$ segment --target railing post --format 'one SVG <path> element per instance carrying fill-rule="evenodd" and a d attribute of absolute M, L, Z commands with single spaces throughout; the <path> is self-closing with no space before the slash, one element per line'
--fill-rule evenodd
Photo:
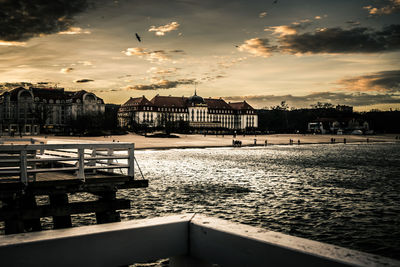
<path fill-rule="evenodd" d="M 82 180 L 85 181 L 84 164 L 84 148 L 78 148 L 78 169 L 77 178 Z"/>
<path fill-rule="evenodd" d="M 41 147 L 40 148 L 40 155 L 43 155 L 44 153 L 44 142 L 40 142 Z"/>
<path fill-rule="evenodd" d="M 132 146 L 128 148 L 128 177 L 131 177 L 129 178 L 134 179 L 134 144 L 132 144 Z"/>
<path fill-rule="evenodd" d="M 96 158 L 97 152 L 96 153 L 96 148 L 93 148 L 92 151 L 91 156 L 92 158 Z M 96 166 L 96 159 L 92 159 L 91 161 L 90 159 L 89 166 Z M 94 168 L 93 173 L 96 174 L 96 169 L 95 170 Z"/>
<path fill-rule="evenodd" d="M 113 154 L 113 149 L 111 148 L 109 148 L 107 152 L 107 156 L 112 156 Z M 108 159 L 107 161 L 107 165 L 110 166 L 112 165 L 113 161 L 113 159 Z M 113 172 L 113 169 L 108 169 L 108 172 Z"/>
<path fill-rule="evenodd" d="M 28 183 L 27 166 L 27 151 L 26 149 L 22 149 L 20 153 L 20 176 L 21 182 L 25 184 L 26 186 Z"/>
<path fill-rule="evenodd" d="M 37 167 L 37 162 L 34 162 L 32 165 L 32 169 L 35 170 Z M 32 178 L 33 182 L 37 181 L 36 180 L 36 173 L 33 173 Z M 37 157 L 37 151 L 35 148 L 33 158 L 36 159 Z"/>

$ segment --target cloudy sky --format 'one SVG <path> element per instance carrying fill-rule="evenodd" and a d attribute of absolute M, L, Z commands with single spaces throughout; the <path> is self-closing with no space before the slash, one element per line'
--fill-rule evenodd
<path fill-rule="evenodd" d="M 356 110 L 384 109 L 400 109 L 400 0 L 337 0 L 333 1 L 311 0 L 300 1 L 290 0 L 135 0 L 62 0 L 52 1 L 30 0 L 0 0 L 0 91 L 4 91 L 18 83 L 51 82 L 70 90 L 91 90 L 109 103 L 124 103 L 129 97 L 162 95 L 187 96 L 192 95 L 196 85 L 199 96 L 208 97 L 222 97 L 230 101 L 246 100 L 256 108 L 269 107 L 286 100 L 291 107 L 306 107 L 317 102 L 354 105 Z M 142 41 L 136 38 L 136 32 Z"/>

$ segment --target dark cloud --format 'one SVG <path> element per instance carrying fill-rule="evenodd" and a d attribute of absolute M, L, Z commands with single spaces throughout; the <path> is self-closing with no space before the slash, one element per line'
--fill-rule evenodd
<path fill-rule="evenodd" d="M 397 93 L 395 92 L 400 92 L 400 70 L 392 70 L 390 71 L 385 71 L 369 74 L 353 77 L 342 79 L 337 82 L 339 84 L 344 86 L 346 90 L 359 91 L 379 91 Z"/>
<path fill-rule="evenodd" d="M 360 22 L 358 21 L 348 20 L 350 21 L 346 21 L 347 24 L 351 26 L 356 26 L 360 25 Z"/>
<path fill-rule="evenodd" d="M 396 94 L 379 94 L 357 93 L 326 92 L 318 92 L 303 96 L 294 96 L 290 94 L 278 96 L 276 95 L 262 95 L 240 96 L 233 96 L 223 97 L 224 99 L 232 101 L 241 101 L 245 100 L 258 107 L 269 107 L 279 105 L 282 101 L 286 101 L 290 106 L 299 107 L 307 107 L 318 102 L 328 102 L 335 105 L 342 104 L 353 106 L 365 106 L 379 104 L 400 104 L 400 95 Z"/>
<path fill-rule="evenodd" d="M 179 49 L 175 49 L 175 50 L 168 51 L 171 53 L 185 53 L 184 50 Z"/>
<path fill-rule="evenodd" d="M 56 0 L 52 1 L 38 0 L 0 0 L 0 40 L 9 41 L 24 41 L 41 34 L 50 34 L 68 30 L 75 22 L 73 16 L 86 10 L 88 6 L 87 0 Z"/>
<path fill-rule="evenodd" d="M 128 86 L 123 89 L 127 90 L 151 90 L 166 89 L 170 89 L 175 88 L 180 85 L 189 84 L 194 84 L 196 80 L 192 79 L 179 79 L 175 81 L 166 80 L 162 80 L 156 83 L 147 85 L 140 85 Z"/>
<path fill-rule="evenodd" d="M 89 79 L 82 79 L 74 81 L 76 83 L 85 83 L 92 82 L 95 80 Z"/>
<path fill-rule="evenodd" d="M 279 39 L 281 51 L 293 54 L 300 53 L 369 53 L 395 51 L 400 49 L 400 25 L 392 25 L 385 27 L 380 31 L 375 31 L 371 29 L 363 27 L 358 27 L 347 30 L 340 28 L 331 28 L 323 29 L 314 33 L 294 34 L 281 36 Z"/>
<path fill-rule="evenodd" d="M 225 78 L 228 76 L 221 74 L 214 75 L 209 73 L 206 73 L 204 74 L 205 76 L 199 79 L 202 81 L 213 81 L 219 79 Z"/>
<path fill-rule="evenodd" d="M 299 34 L 293 26 L 283 26 L 271 27 L 266 30 L 272 30 L 280 36 L 276 38 L 280 46 L 270 46 L 268 39 L 253 38 L 245 41 L 246 42 L 237 48 L 241 51 L 245 51 L 257 56 L 267 57 L 272 56 L 274 52 L 294 54 L 313 54 L 326 53 L 330 54 L 339 53 L 367 53 L 388 52 L 400 50 L 400 24 L 385 26 L 382 30 L 374 30 L 370 28 L 360 27 L 356 27 L 349 29 L 343 29 L 339 27 L 333 28 L 323 28 L 311 33 L 310 32 Z"/>
<path fill-rule="evenodd" d="M 130 77 L 133 75 L 127 74 L 129 75 L 124 75 L 116 77 L 119 79 Z"/>

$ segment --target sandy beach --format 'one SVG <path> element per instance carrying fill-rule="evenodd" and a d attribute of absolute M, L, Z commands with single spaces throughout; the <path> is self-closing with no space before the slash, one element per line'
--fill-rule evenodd
<path fill-rule="evenodd" d="M 289 140 L 293 139 L 293 145 L 303 144 L 314 144 L 331 143 L 331 139 L 334 138 L 336 143 L 343 143 L 345 138 L 347 143 L 364 142 L 362 143 L 373 142 L 400 142 L 395 134 L 362 136 L 356 135 L 321 135 L 285 134 L 263 135 L 239 135 L 235 138 L 231 135 L 192 135 L 176 134 L 180 138 L 161 138 L 147 137 L 131 133 L 126 135 L 117 135 L 96 137 L 40 136 L 36 136 L 35 138 L 45 142 L 49 141 L 56 142 L 128 142 L 135 143 L 136 149 L 158 149 L 181 148 L 223 147 L 232 146 L 232 140 L 237 140 L 242 141 L 242 146 L 254 146 L 256 140 L 256 146 L 264 146 L 267 139 L 267 145 L 284 145 L 289 144 Z"/>

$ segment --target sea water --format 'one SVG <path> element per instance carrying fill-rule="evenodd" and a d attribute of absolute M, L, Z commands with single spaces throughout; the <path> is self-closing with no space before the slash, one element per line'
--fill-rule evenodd
<path fill-rule="evenodd" d="M 288 234 L 399 259 L 400 251 L 400 143 L 381 143 L 367 144 L 358 144 L 308 145 L 274 146 L 251 148 L 177 149 L 158 151 L 137 151 L 136 156 L 145 177 L 149 182 L 149 187 L 145 189 L 121 190 L 118 196 L 132 199 L 132 209 L 120 212 L 123 220 L 153 217 L 177 213 L 194 212 L 221 218 Z M 136 178 L 140 178 L 140 174 L 136 171 Z"/>
<path fill-rule="evenodd" d="M 284 233 L 389 257 L 400 259 L 400 143 L 365 143 L 361 144 L 341 144 L 274 146 L 251 148 L 228 148 L 182 149 L 134 151 L 145 178 L 149 180 L 149 188 L 118 190 L 117 198 L 130 198 L 132 209 L 121 211 L 121 220 L 141 219 L 180 213 L 199 213 Z M 95 214 L 72 215 L 73 226 L 95 224 Z M 93 195 L 81 193 L 70 195 L 70 201 L 87 201 L 96 199 Z M 52 218 L 41 218 L 44 229 L 50 229 L 52 225 Z M 141 174 L 136 167 L 135 179 L 141 179 Z"/>

